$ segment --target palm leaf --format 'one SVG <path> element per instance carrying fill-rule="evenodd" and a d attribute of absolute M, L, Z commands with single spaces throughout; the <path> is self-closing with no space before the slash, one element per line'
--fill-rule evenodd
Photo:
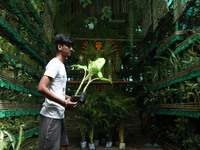
<path fill-rule="evenodd" d="M 0 150 L 3 150 L 4 148 L 4 133 L 1 129 L 0 131 Z"/>
<path fill-rule="evenodd" d="M 22 129 L 23 125 L 22 125 L 20 126 L 19 137 L 15 150 L 20 150 L 21 145 L 25 138 L 23 128 Z"/>

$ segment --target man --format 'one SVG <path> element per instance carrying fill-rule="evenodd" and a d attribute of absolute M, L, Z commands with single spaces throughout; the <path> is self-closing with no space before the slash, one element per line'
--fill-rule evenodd
<path fill-rule="evenodd" d="M 63 63 L 67 56 L 71 56 L 73 42 L 70 37 L 61 33 L 56 35 L 55 40 L 55 47 L 57 51 L 55 58 L 51 59 L 49 63 L 47 64 L 45 72 L 39 83 L 38 88 L 38 92 L 45 96 L 45 101 L 42 108 L 40 112 L 41 118 L 40 116 L 39 139 L 39 150 L 66 150 L 69 143 L 68 141 L 64 116 L 65 109 L 67 105 L 72 106 L 76 106 L 77 102 L 70 102 L 71 96 L 65 95 L 66 89 L 66 79 L 67 79 L 65 67 Z"/>

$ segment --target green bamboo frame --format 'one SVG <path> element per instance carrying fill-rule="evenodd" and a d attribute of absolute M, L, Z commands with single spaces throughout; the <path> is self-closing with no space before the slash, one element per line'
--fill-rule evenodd
<path fill-rule="evenodd" d="M 12 36 L 18 43 L 22 45 L 23 49 L 24 48 L 30 53 L 43 64 L 46 64 L 45 60 L 40 56 L 28 45 L 27 44 L 16 31 L 14 31 L 4 20 L 3 21 L 1 17 L 0 20 L 0 26 Z"/>
<path fill-rule="evenodd" d="M 36 109 L 34 110 L 0 110 L 0 118 L 12 117 L 17 116 L 33 115 L 39 114 L 40 113 L 40 109 Z"/>
<path fill-rule="evenodd" d="M 200 111 L 192 111 L 178 110 L 146 110 L 143 112 L 148 113 L 162 115 L 168 115 L 181 116 L 188 117 L 199 118 L 200 116 Z"/>
<path fill-rule="evenodd" d="M 13 90 L 20 92 L 27 93 L 28 94 L 32 94 L 36 96 L 40 96 L 42 95 L 37 92 L 37 91 L 25 88 L 19 85 L 10 83 L 5 81 L 0 78 L 0 87 L 8 89 Z"/>

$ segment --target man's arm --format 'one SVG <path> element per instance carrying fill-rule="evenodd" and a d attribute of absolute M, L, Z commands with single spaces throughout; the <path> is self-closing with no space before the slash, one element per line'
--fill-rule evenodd
<path fill-rule="evenodd" d="M 37 91 L 44 96 L 49 99 L 63 106 L 64 107 L 66 107 L 69 98 L 68 98 L 65 100 L 63 100 L 58 97 L 51 92 L 47 87 L 50 83 L 52 79 L 53 78 L 51 78 L 47 76 L 43 76 L 40 81 L 38 87 Z M 75 106 L 75 103 L 74 104 Z"/>

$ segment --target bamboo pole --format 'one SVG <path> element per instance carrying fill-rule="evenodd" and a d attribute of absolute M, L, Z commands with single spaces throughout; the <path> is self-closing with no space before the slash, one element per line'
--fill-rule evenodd
<path fill-rule="evenodd" d="M 100 40 L 101 41 L 108 41 L 106 40 L 113 41 L 129 41 L 129 39 L 99 39 L 95 38 L 97 39 L 93 38 L 73 38 L 73 40 L 81 40 L 79 41 L 84 40 L 98 41 Z M 142 41 L 142 39 L 133 39 L 133 41 Z"/>

